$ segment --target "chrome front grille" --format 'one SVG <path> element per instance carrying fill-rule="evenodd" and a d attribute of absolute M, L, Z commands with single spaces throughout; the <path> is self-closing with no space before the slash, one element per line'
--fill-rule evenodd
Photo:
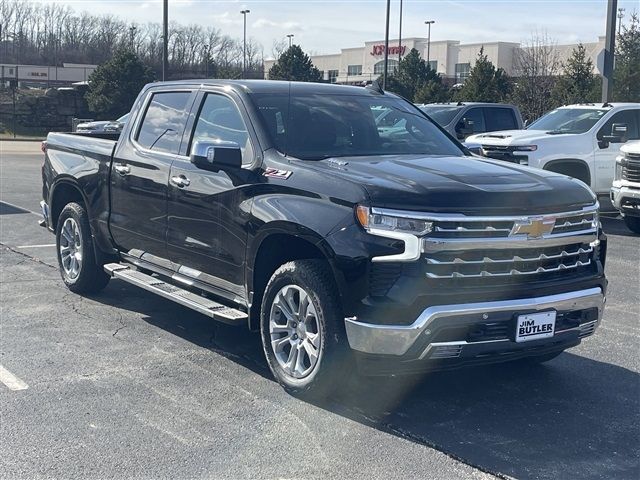
<path fill-rule="evenodd" d="M 622 164 L 622 179 L 633 182 L 640 182 L 640 155 L 632 154 L 627 153 L 624 160 Z"/>
<path fill-rule="evenodd" d="M 548 236 L 573 233 L 587 233 L 595 231 L 597 227 L 597 210 L 588 210 L 580 212 L 571 212 L 562 214 L 515 218 L 495 217 L 481 217 L 451 216 L 439 220 L 435 217 L 433 232 L 429 235 L 429 239 L 490 239 L 514 237 L 514 228 L 516 224 L 522 224 L 539 219 L 555 219 L 552 231 L 548 232 Z"/>
<path fill-rule="evenodd" d="M 598 225 L 597 206 L 580 211 L 528 217 L 497 217 L 433 216 L 433 230 L 423 240 L 423 257 L 427 279 L 485 279 L 499 281 L 507 276 L 509 281 L 537 276 L 541 279 L 564 273 L 577 273 L 594 270 L 595 265 Z"/>
<path fill-rule="evenodd" d="M 451 253 L 443 252 L 426 258 L 428 278 L 470 278 L 533 275 L 577 269 L 591 265 L 593 247 L 587 244 L 578 244 L 561 247 L 551 247 L 533 250 L 510 249 L 502 251 L 489 251 L 475 250 L 461 256 L 458 252 Z"/>

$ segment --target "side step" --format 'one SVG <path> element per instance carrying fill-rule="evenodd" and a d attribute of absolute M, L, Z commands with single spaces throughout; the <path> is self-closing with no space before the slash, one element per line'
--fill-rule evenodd
<path fill-rule="evenodd" d="M 242 311 L 228 307 L 163 281 L 158 278 L 140 272 L 125 264 L 115 263 L 111 263 L 104 266 L 105 272 L 114 278 L 118 278 L 122 280 L 168 299 L 206 315 L 215 320 L 234 325 L 245 325 L 248 318 L 248 314 Z"/>

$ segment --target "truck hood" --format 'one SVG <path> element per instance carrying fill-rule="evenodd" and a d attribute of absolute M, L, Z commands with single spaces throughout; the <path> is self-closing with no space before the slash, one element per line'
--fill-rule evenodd
<path fill-rule="evenodd" d="M 485 158 L 461 157 L 391 155 L 379 157 L 342 157 L 318 161 L 325 175 L 329 169 L 332 174 L 361 185 L 367 190 L 372 206 L 407 210 L 477 214 L 532 214 L 558 212 L 576 209 L 595 203 L 595 196 L 588 187 L 581 182 L 562 175 Z"/>
<path fill-rule="evenodd" d="M 565 138 L 574 134 L 557 134 L 551 135 L 543 130 L 508 130 L 510 131 L 489 132 L 470 136 L 466 138 L 466 143 L 480 144 L 485 145 L 507 146 L 512 145 L 527 145 L 541 140 L 546 141 L 550 139 Z"/>

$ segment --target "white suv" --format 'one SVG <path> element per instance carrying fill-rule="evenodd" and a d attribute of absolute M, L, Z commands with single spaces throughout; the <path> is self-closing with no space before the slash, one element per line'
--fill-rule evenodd
<path fill-rule="evenodd" d="M 629 229 L 636 233 L 640 233 L 640 141 L 638 142 L 630 142 L 620 149 L 620 156 L 616 159 L 615 172 L 615 176 L 611 190 L 611 200 L 615 208 L 620 211 L 624 218 L 625 222 Z"/>
<path fill-rule="evenodd" d="M 640 103 L 608 103 L 604 104 L 585 104 L 564 106 L 547 113 L 523 130 L 500 131 L 476 135 L 467 138 L 466 144 L 478 146 L 477 152 L 485 156 L 539 168 L 564 174 L 581 180 L 588 185 L 600 196 L 608 196 L 613 180 L 616 160 L 621 144 L 627 141 L 640 139 Z"/>

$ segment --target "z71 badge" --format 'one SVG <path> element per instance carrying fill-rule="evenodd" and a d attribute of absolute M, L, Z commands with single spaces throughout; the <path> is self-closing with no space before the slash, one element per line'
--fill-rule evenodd
<path fill-rule="evenodd" d="M 266 177 L 272 177 L 284 179 L 288 179 L 292 174 L 292 172 L 291 171 L 283 170 L 272 168 L 267 168 L 264 173 L 263 175 Z"/>

